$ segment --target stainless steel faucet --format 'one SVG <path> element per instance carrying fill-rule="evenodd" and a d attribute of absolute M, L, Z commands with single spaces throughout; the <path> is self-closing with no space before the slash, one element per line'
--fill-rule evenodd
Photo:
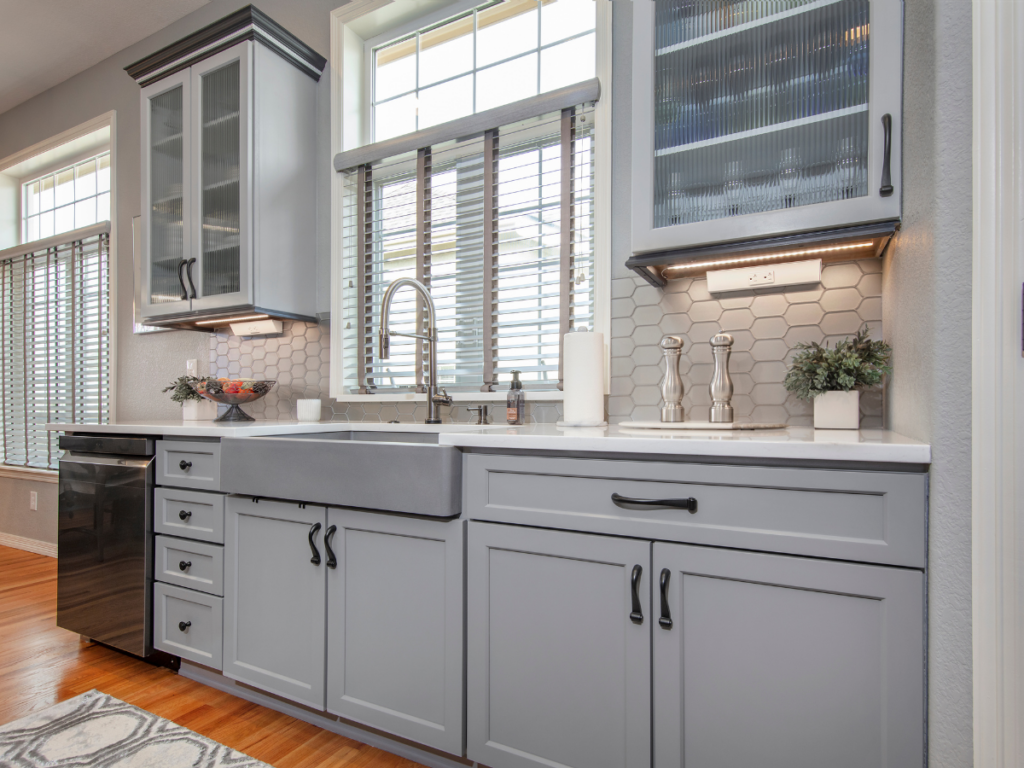
<path fill-rule="evenodd" d="M 388 285 L 382 300 L 379 339 L 379 356 L 382 361 L 388 359 L 390 351 L 390 336 L 408 337 L 428 341 L 428 368 L 427 401 L 428 413 L 425 424 L 440 424 L 440 405 L 450 406 L 453 400 L 443 389 L 437 390 L 437 355 L 436 308 L 429 291 L 423 283 L 411 278 L 399 278 Z M 388 327 L 390 308 L 395 294 L 404 286 L 411 287 L 423 296 L 427 309 L 427 335 L 419 334 L 392 332 Z"/>

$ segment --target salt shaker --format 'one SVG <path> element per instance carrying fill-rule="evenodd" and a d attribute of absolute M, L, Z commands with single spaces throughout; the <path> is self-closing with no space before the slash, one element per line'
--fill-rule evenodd
<path fill-rule="evenodd" d="M 679 370 L 679 365 L 683 343 L 682 337 L 667 335 L 662 338 L 660 343 L 665 359 L 665 374 L 661 386 L 663 405 L 661 411 L 661 422 L 674 423 L 684 421 L 684 410 L 681 404 L 683 393 L 683 385 Z"/>
<path fill-rule="evenodd" d="M 712 423 L 733 423 L 733 408 L 730 404 L 734 389 L 728 368 L 729 360 L 734 339 L 730 334 L 721 333 L 714 336 L 710 341 L 713 353 L 715 366 L 710 388 L 712 403 L 708 419 Z"/>

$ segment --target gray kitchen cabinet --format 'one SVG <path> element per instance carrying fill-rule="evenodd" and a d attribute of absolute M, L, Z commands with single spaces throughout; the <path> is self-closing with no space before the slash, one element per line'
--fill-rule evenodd
<path fill-rule="evenodd" d="M 901 212 L 902 54 L 903 0 L 787 0 L 771 3 L 712 0 L 700 3 L 671 0 L 634 0 L 633 6 L 633 178 L 632 251 L 637 254 L 899 219 Z"/>
<path fill-rule="evenodd" d="M 471 522 L 468 530 L 467 629 L 467 757 L 492 768 L 519 768 L 556 765 L 574 768 L 634 768 L 651 764 L 651 683 L 650 542 Z"/>
<path fill-rule="evenodd" d="M 327 671 L 327 708 L 329 712 L 452 754 L 463 754 L 463 592 L 464 522 L 415 519 L 331 507 L 327 514 Z"/>
<path fill-rule="evenodd" d="M 325 662 L 324 657 L 326 580 L 322 530 L 326 521 L 326 508 L 234 496 L 227 498 L 226 519 L 224 593 L 224 675 L 318 710 L 324 709 Z"/>
<path fill-rule="evenodd" d="M 654 768 L 720 768 L 724 766 L 757 766 L 761 768 L 868 768 L 922 765 L 924 739 L 923 612 L 924 576 L 920 571 L 656 542 L 653 555 L 656 613 L 650 625 L 653 638 Z"/>

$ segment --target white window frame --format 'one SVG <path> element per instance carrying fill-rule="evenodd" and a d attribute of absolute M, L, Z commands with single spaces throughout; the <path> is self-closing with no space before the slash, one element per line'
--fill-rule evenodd
<path fill-rule="evenodd" d="M 395 0 L 353 0 L 331 13 L 331 156 L 369 143 L 369 84 L 373 69 L 368 66 L 367 43 L 373 40 L 376 44 L 450 17 L 480 4 L 480 0 L 462 0 L 412 18 L 401 18 L 401 4 Z M 601 96 L 595 108 L 594 267 L 596 300 L 594 330 L 604 334 L 606 347 L 605 362 L 605 394 L 609 385 L 609 353 L 611 322 L 611 217 L 612 1 L 595 0 L 597 15 L 596 41 L 597 59 L 596 73 L 601 85 Z M 341 319 L 342 279 L 342 233 L 344 194 L 343 174 L 333 172 L 331 206 L 331 317 Z M 340 402 L 385 402 L 406 401 L 425 402 L 427 395 L 420 393 L 349 394 L 344 391 L 343 336 L 340 328 L 331 330 L 330 396 Z M 451 393 L 456 402 L 505 401 L 506 391 Z M 527 391 L 526 400 L 561 401 L 564 393 L 557 391 Z"/>
<path fill-rule="evenodd" d="M 17 245 L 21 245 L 22 203 L 22 182 L 45 174 L 48 163 L 37 173 L 19 173 L 17 166 L 47 153 L 53 153 L 52 166 L 62 168 L 90 155 L 101 154 L 101 149 L 83 150 L 77 149 L 75 143 L 98 131 L 109 129 L 110 172 L 111 178 L 110 192 L 111 198 L 109 244 L 109 302 L 108 309 L 110 350 L 109 355 L 110 365 L 109 420 L 114 423 L 117 417 L 118 327 L 117 299 L 118 286 L 117 169 L 117 145 L 116 112 L 110 111 L 0 160 L 0 175 L 17 181 L 17 199 L 14 213 L 14 222 L 17 227 Z M 46 470 L 6 467 L 7 474 L 14 473 L 23 474 L 27 477 L 38 477 L 41 472 L 53 472 Z"/>
<path fill-rule="evenodd" d="M 36 182 L 65 170 L 73 169 L 79 164 L 90 159 L 95 159 L 106 154 L 113 156 L 112 150 L 108 145 L 107 149 L 84 152 L 58 162 L 26 176 L 19 181 L 20 188 L 18 218 L 20 225 L 19 239 L 21 244 L 33 242 L 26 237 L 26 213 L 24 209 L 25 191 L 26 185 Z M 112 189 L 104 193 L 98 192 L 89 197 L 96 199 L 102 194 L 111 193 L 111 209 L 113 205 Z M 81 202 L 76 198 L 71 204 Z M 56 211 L 56 206 L 52 210 Z M 40 237 L 35 239 L 45 239 Z M 77 229 L 81 227 L 73 227 Z"/>

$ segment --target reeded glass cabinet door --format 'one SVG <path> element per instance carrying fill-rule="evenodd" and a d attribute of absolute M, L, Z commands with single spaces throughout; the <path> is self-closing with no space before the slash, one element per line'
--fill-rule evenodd
<path fill-rule="evenodd" d="M 144 316 L 153 317 L 189 312 L 191 306 L 191 295 L 186 288 L 185 271 L 191 255 L 190 228 L 190 177 L 191 173 L 190 110 L 190 77 L 187 71 L 170 77 L 143 90 L 142 106 L 143 216 L 143 256 L 146 260 L 142 270 L 143 280 L 142 292 Z"/>
<path fill-rule="evenodd" d="M 897 218 L 900 214 L 900 164 L 902 7 L 901 0 L 638 0 L 634 5 L 634 252 L 684 247 Z"/>
<path fill-rule="evenodd" d="M 193 301 L 193 310 L 202 310 L 252 304 L 250 228 L 251 195 L 250 188 L 252 43 L 246 42 L 193 66 L 191 70 L 194 132 L 193 161 L 195 185 L 193 245 L 197 260 L 191 272 L 199 296 Z"/>

